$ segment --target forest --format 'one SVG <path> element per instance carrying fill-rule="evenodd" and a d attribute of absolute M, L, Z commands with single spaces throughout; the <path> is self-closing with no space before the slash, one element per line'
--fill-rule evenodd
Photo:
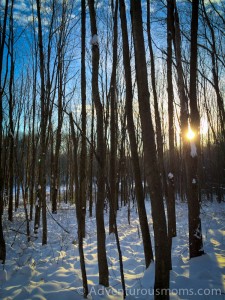
<path fill-rule="evenodd" d="M 225 47 L 225 0 L 1 0 L 0 7 L 0 299 L 162 299 L 225 299 L 225 107 L 224 103 Z"/>

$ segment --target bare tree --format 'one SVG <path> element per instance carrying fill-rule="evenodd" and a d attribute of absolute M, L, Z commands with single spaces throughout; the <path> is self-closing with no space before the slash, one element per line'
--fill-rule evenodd
<path fill-rule="evenodd" d="M 10 61 L 10 68 L 9 89 L 9 194 L 8 215 L 8 219 L 13 222 L 13 189 L 14 167 L 14 125 L 13 120 L 14 98 L 13 92 L 14 80 L 14 63 L 15 65 L 14 58 L 14 31 L 13 10 L 14 2 L 13 0 L 11 1 L 10 14 L 10 21 L 9 28 L 10 26 L 9 32 L 10 30 L 9 37 L 9 45 Z"/>
<path fill-rule="evenodd" d="M 87 276 L 86 273 L 85 262 L 83 246 L 83 227 L 84 229 L 83 223 L 85 220 L 83 216 L 83 209 L 82 204 L 83 206 L 82 199 L 80 193 L 81 188 L 79 188 L 79 184 L 78 175 L 77 173 L 75 183 L 76 181 L 76 196 L 77 194 L 76 201 L 76 212 L 78 227 L 78 232 L 77 230 L 78 236 L 79 251 L 80 259 L 80 263 L 82 275 L 84 293 L 83 293 L 85 298 L 87 298 L 88 292 Z M 70 119 L 71 131 L 74 148 L 74 165 L 75 169 L 78 165 L 77 158 L 77 140 L 74 127 L 74 122 L 73 118 L 72 113 L 70 115 Z M 82 10 L 82 17 L 84 17 L 83 14 L 83 7 Z M 84 10 L 85 12 L 85 8 L 84 6 Z M 74 171 L 77 172 L 77 170 Z M 80 184 L 82 184 L 81 181 Z"/>
<path fill-rule="evenodd" d="M 8 7 L 9 5 L 8 0 L 5 1 L 4 13 L 2 29 L 0 32 L 0 161 L 2 162 L 1 157 L 2 159 L 2 150 L 3 134 L 2 136 L 3 130 L 3 106 L 2 106 L 4 90 L 3 73 L 3 61 L 5 45 L 6 34 L 6 30 L 8 13 Z M 0 164 L 0 260 L 3 264 L 5 263 L 6 255 L 6 248 L 5 241 L 3 233 L 2 218 L 4 205 L 3 196 L 3 173 L 2 164 Z"/>
<path fill-rule="evenodd" d="M 157 149 L 158 157 L 158 161 L 160 169 L 161 179 L 163 187 L 163 191 L 166 198 L 167 200 L 168 196 L 168 190 L 164 164 L 163 143 L 162 130 L 161 123 L 161 119 L 159 109 L 156 82 L 155 61 L 152 44 L 151 30 L 150 25 L 150 0 L 147 0 L 147 29 L 148 43 L 150 55 L 151 75 L 151 79 L 153 94 L 154 109 L 155 115 L 156 133 Z"/>
<path fill-rule="evenodd" d="M 144 197 L 140 167 L 139 163 L 138 148 L 136 138 L 134 122 L 133 117 L 133 106 L 132 102 L 133 100 L 132 81 L 130 61 L 130 56 L 127 25 L 127 20 L 124 0 L 119 0 L 120 8 L 120 15 L 122 32 L 123 42 L 123 59 L 125 72 L 126 88 L 126 105 L 127 125 L 130 143 L 130 147 L 131 151 L 133 168 L 134 172 L 135 188 L 136 195 L 138 208 L 139 219 L 142 235 L 145 256 L 145 260 L 146 268 L 148 267 L 153 259 L 153 254 L 150 235 L 147 217 L 145 206 Z"/>
<path fill-rule="evenodd" d="M 80 164 L 80 187 L 79 185 L 80 190 L 79 194 L 81 205 L 82 211 L 81 209 L 82 219 L 81 223 L 82 229 L 82 236 L 85 237 L 85 227 L 86 205 L 86 201 L 87 201 L 86 197 L 87 193 L 86 194 L 87 182 L 87 176 L 86 172 L 87 166 L 87 155 L 86 134 L 87 130 L 86 129 L 86 118 L 87 120 L 86 114 L 87 116 L 86 107 L 86 66 L 85 61 L 86 57 L 85 54 L 86 48 L 85 50 L 86 44 L 85 45 L 86 31 L 86 1 L 82 1 L 81 25 L 81 42 L 82 46 L 81 53 L 81 87 L 82 109 L 82 134 Z"/>
<path fill-rule="evenodd" d="M 116 80 L 117 64 L 118 32 L 118 27 L 117 23 L 118 15 L 118 0 L 115 0 L 115 8 L 113 9 L 114 5 L 112 0 L 112 2 L 113 24 L 113 61 L 111 78 L 110 87 L 110 113 L 111 111 L 110 118 L 110 175 L 109 173 L 110 179 L 110 197 L 109 202 L 110 200 L 109 227 L 109 234 L 115 231 L 115 220 L 117 208 L 116 191 L 116 165 L 117 149 L 116 144 L 117 146 L 116 139 L 116 107 L 117 109 L 116 100 L 116 94 L 117 84 Z"/>
<path fill-rule="evenodd" d="M 157 161 L 155 140 L 154 139 L 154 132 L 151 115 L 149 99 L 149 95 L 146 63 L 144 39 L 143 33 L 141 1 L 131 0 L 131 9 L 132 29 L 134 42 L 135 58 L 135 64 L 136 72 L 139 103 L 139 107 L 141 122 L 144 157 L 146 171 L 146 176 L 150 192 L 150 197 L 151 201 L 153 222 L 155 245 L 155 290 L 169 289 L 169 262 L 168 241 L 166 220 L 163 200 L 160 177 Z M 169 297 L 168 293 L 157 295 L 159 294 L 155 293 L 155 299 L 168 299 Z"/>
<path fill-rule="evenodd" d="M 105 286 L 109 286 L 109 279 L 108 266 L 106 254 L 105 236 L 104 217 L 103 211 L 104 211 L 105 184 L 105 144 L 103 123 L 103 107 L 100 99 L 98 83 L 99 59 L 99 45 L 97 29 L 96 21 L 95 2 L 94 0 L 88 0 L 89 6 L 91 26 L 92 40 L 92 96 L 95 104 L 97 119 L 97 145 L 98 167 L 97 181 L 98 187 L 96 209 L 97 236 L 98 268 L 99 266 L 99 283 Z"/>
<path fill-rule="evenodd" d="M 174 101 L 172 67 L 173 63 L 172 58 L 172 43 L 174 32 L 174 8 L 173 1 L 169 0 L 167 2 L 167 84 L 168 106 L 168 110 L 169 128 L 168 132 L 169 136 L 169 158 L 168 181 L 168 233 L 169 237 L 170 249 L 172 244 L 172 237 L 176 237 L 176 221 L 175 200 L 175 177 L 174 170 L 175 172 L 174 164 L 175 158 L 174 135 Z"/>
<path fill-rule="evenodd" d="M 38 57 L 37 53 L 38 53 L 35 27 L 34 24 L 34 20 L 33 3 L 32 6 L 32 11 L 33 19 L 32 17 L 33 27 L 33 57 L 32 62 L 33 60 L 32 71 L 33 75 L 32 86 L 32 159 L 31 170 L 30 191 L 30 200 L 29 198 L 30 206 L 30 220 L 34 219 L 33 218 L 33 211 L 35 195 L 34 190 L 35 192 L 35 182 L 36 180 L 35 175 L 36 161 L 36 157 L 37 141 L 35 133 L 36 110 L 36 103 L 37 91 L 36 89 L 37 85 Z"/>
<path fill-rule="evenodd" d="M 64 90 L 64 86 L 63 82 L 64 76 L 64 68 L 65 46 L 65 37 L 67 34 L 66 26 L 67 18 L 67 5 L 66 1 L 63 1 L 62 6 L 60 29 L 59 36 L 57 44 L 57 67 L 58 89 L 58 102 L 57 104 L 58 120 L 56 135 L 55 151 L 54 151 L 52 163 L 52 169 L 53 169 L 51 181 L 51 193 L 52 209 L 52 213 L 57 213 L 57 198 L 60 181 L 59 176 L 59 158 L 61 142 L 61 138 L 63 121 L 63 110 Z"/>
<path fill-rule="evenodd" d="M 190 69 L 190 125 L 192 130 L 196 133 L 195 140 L 190 142 L 189 154 L 187 158 L 188 160 L 188 206 L 189 228 L 189 252 L 190 258 L 198 256 L 204 254 L 202 238 L 202 234 L 200 214 L 200 209 L 198 169 L 198 157 L 200 153 L 200 119 L 198 107 L 197 102 L 197 54 L 198 56 L 197 47 L 198 21 L 199 15 L 199 0 L 192 0 L 192 9 L 191 32 L 191 46 Z"/>
<path fill-rule="evenodd" d="M 41 129 L 40 138 L 40 147 L 39 170 L 39 187 L 38 185 L 40 203 L 42 210 L 42 222 L 43 226 L 42 245 L 47 244 L 47 227 L 46 204 L 46 149 L 46 137 L 48 117 L 48 109 L 46 101 L 45 80 L 45 65 L 44 54 L 42 34 L 43 34 L 42 30 L 41 7 L 41 0 L 36 0 L 37 7 L 38 29 L 38 39 L 39 51 L 40 69 L 41 89 L 40 93 L 41 111 L 41 118 L 40 131 Z"/>

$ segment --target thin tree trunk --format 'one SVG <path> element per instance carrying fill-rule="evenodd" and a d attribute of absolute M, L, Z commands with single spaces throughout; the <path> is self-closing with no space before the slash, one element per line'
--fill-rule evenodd
<path fill-rule="evenodd" d="M 125 73 L 126 87 L 126 103 L 127 125 L 128 131 L 132 158 L 132 162 L 134 173 L 135 187 L 135 191 L 137 200 L 139 220 L 141 229 L 144 249 L 145 256 L 145 260 L 146 268 L 148 267 L 153 259 L 153 254 L 148 222 L 144 199 L 144 193 L 142 183 L 141 173 L 140 169 L 138 151 L 138 147 L 136 139 L 135 129 L 133 117 L 133 109 L 132 102 L 133 98 L 132 85 L 131 68 L 130 63 L 129 46 L 127 25 L 127 21 L 124 0 L 119 0 L 120 8 L 120 15 L 122 32 L 123 42 L 123 57 Z"/>
<path fill-rule="evenodd" d="M 169 0 L 167 2 L 167 84 L 168 106 L 169 128 L 168 132 L 169 136 L 169 157 L 168 180 L 168 205 L 167 205 L 168 223 L 169 248 L 171 251 L 172 243 L 172 237 L 176 237 L 176 222 L 175 199 L 175 177 L 174 172 L 175 170 L 174 165 L 175 161 L 174 148 L 174 109 L 173 105 L 174 101 L 173 87 L 172 74 L 172 46 L 173 32 L 174 34 L 173 28 L 174 16 L 173 18 L 174 10 L 173 1 Z"/>
<path fill-rule="evenodd" d="M 159 110 L 158 99 L 156 87 L 155 65 L 155 60 L 153 51 L 151 34 L 150 23 L 150 0 L 147 0 L 147 29 L 148 43 L 150 55 L 151 73 L 151 80 L 153 93 L 154 107 L 155 114 L 156 134 L 157 147 L 158 157 L 158 161 L 161 175 L 161 179 L 163 187 L 164 194 L 168 202 L 168 190 L 166 176 L 164 163 L 163 146 L 162 130 L 161 125 L 161 120 Z"/>
<path fill-rule="evenodd" d="M 81 24 L 81 43 L 82 47 L 81 52 L 81 87 L 82 109 L 82 129 L 81 144 L 80 167 L 80 183 L 79 190 L 80 188 L 79 194 L 81 206 L 81 234 L 84 239 L 85 236 L 85 227 L 86 205 L 86 201 L 87 201 L 86 197 L 87 177 L 86 173 L 87 163 L 87 157 L 86 134 L 86 80 L 86 73 L 85 56 L 86 58 L 85 51 L 86 25 L 86 0 L 82 1 Z"/>
<path fill-rule="evenodd" d="M 82 276 L 84 292 L 84 297 L 87 298 L 88 293 L 87 274 L 86 276 L 85 260 L 83 248 L 83 222 L 86 220 L 83 220 L 83 214 L 82 209 L 83 211 L 82 203 L 82 199 L 80 196 L 79 189 L 78 184 L 79 186 L 78 179 L 78 174 L 76 170 L 75 172 L 77 173 L 75 181 L 77 184 L 76 189 L 77 193 L 76 204 L 76 212 L 78 228 L 77 234 L 78 232 L 78 243 L 79 247 L 80 263 Z M 74 148 L 74 167 L 76 168 L 78 164 L 77 161 L 78 160 L 77 153 L 77 141 L 75 133 L 73 120 L 72 113 L 70 115 L 70 120 L 71 132 Z"/>
<path fill-rule="evenodd" d="M 117 208 L 116 189 L 116 158 L 117 154 L 116 139 L 116 81 L 117 59 L 117 50 L 118 28 L 117 24 L 118 14 L 118 0 L 115 0 L 115 8 L 113 12 L 114 16 L 113 17 L 114 22 L 113 31 L 113 62 L 111 79 L 110 86 L 110 109 L 111 113 L 110 117 L 110 148 L 111 146 L 110 153 L 110 175 L 109 173 L 110 181 L 110 196 L 109 203 L 110 201 L 109 222 L 109 234 L 115 232 L 115 221 Z"/>
<path fill-rule="evenodd" d="M 56 137 L 56 143 L 55 150 L 53 158 L 53 163 L 52 186 L 52 200 L 51 198 L 52 204 L 52 213 L 55 214 L 57 213 L 57 198 L 60 181 L 59 174 L 59 157 L 60 153 L 61 139 L 63 119 L 63 106 L 62 104 L 64 95 L 63 94 L 63 72 L 64 50 L 64 40 L 66 23 L 66 4 L 64 0 L 62 4 L 61 28 L 59 35 L 59 39 L 57 45 L 57 51 L 58 63 L 57 67 L 58 83 L 58 102 L 57 106 L 58 114 L 58 121 Z"/>
<path fill-rule="evenodd" d="M 190 69 L 190 108 L 191 126 L 192 130 L 196 133 L 195 140 L 190 142 L 190 153 L 188 153 L 188 207 L 189 229 L 189 254 L 191 258 L 204 254 L 203 246 L 200 213 L 199 185 L 198 174 L 198 155 L 200 155 L 200 118 L 197 103 L 197 44 L 198 22 L 198 18 L 199 0 L 192 0 L 192 10 L 191 33 L 191 46 Z"/>
<path fill-rule="evenodd" d="M 94 104 L 92 100 L 92 110 L 91 127 L 91 143 L 90 147 L 89 162 L 89 216 L 92 217 L 93 203 L 93 164 L 94 146 Z"/>
<path fill-rule="evenodd" d="M 169 264 L 168 241 L 166 220 L 163 199 L 160 177 L 157 161 L 156 150 L 153 127 L 150 108 L 146 61 L 142 21 L 142 16 L 141 1 L 131 0 L 131 12 L 132 28 L 134 41 L 135 59 L 135 63 L 139 102 L 139 107 L 141 122 L 143 145 L 146 176 L 150 193 L 155 243 L 155 282 L 154 289 L 161 292 L 165 289 L 169 289 Z M 169 299 L 168 293 L 158 295 L 158 293 L 155 293 L 155 299 Z"/>
<path fill-rule="evenodd" d="M 175 199 L 174 172 L 175 168 L 174 167 L 175 157 L 174 150 L 175 152 L 174 141 L 174 98 L 173 87 L 172 66 L 173 62 L 172 61 L 172 41 L 174 32 L 173 28 L 174 17 L 173 19 L 174 9 L 173 0 L 169 0 L 167 4 L 167 82 L 168 104 L 169 128 L 168 132 L 169 134 L 169 161 L 168 184 L 168 199 L 170 210 L 169 208 L 169 213 L 170 217 L 169 218 L 171 223 L 168 226 L 169 235 L 172 237 L 176 237 L 176 222 L 175 203 Z"/>
<path fill-rule="evenodd" d="M 5 43 L 6 33 L 6 28 L 8 12 L 8 0 L 5 1 L 4 16 L 3 23 L 0 42 L 1 42 L 0 47 L 0 160 L 1 162 L 2 154 L 3 130 L 3 106 L 2 104 L 4 88 L 2 81 L 2 72 Z M 2 218 L 4 206 L 3 191 L 3 172 L 2 165 L 0 162 L 0 262 L 5 263 L 6 255 L 6 246 L 3 231 Z"/>
<path fill-rule="evenodd" d="M 26 185 L 27 187 L 26 181 L 26 177 L 24 183 L 24 175 L 22 170 L 20 169 L 19 164 L 18 158 L 16 156 L 15 161 L 18 172 L 18 183 L 19 189 L 21 185 L 21 187 L 23 200 L 24 212 L 25 213 L 26 229 L 27 241 L 30 242 L 30 225 L 28 212 L 27 207 L 27 198 Z M 24 161 L 24 147 L 25 143 L 23 143 L 22 155 L 21 160 Z M 27 169 L 28 167 L 28 163 L 26 167 Z M 24 140 L 25 138 L 25 133 L 24 135 Z"/>
<path fill-rule="evenodd" d="M 123 293 L 123 299 L 127 298 L 126 297 L 126 292 L 125 279 L 124 274 L 123 259 L 120 243 L 119 237 L 117 224 L 116 217 L 115 215 L 115 234 L 117 247 L 118 251 L 119 259 L 120 272 L 121 276 L 121 281 Z"/>
<path fill-rule="evenodd" d="M 194 0 L 192 3 L 192 13 L 191 36 L 191 49 L 190 72 L 190 94 L 191 120 L 190 124 L 192 129 L 196 135 L 196 141 L 191 141 L 189 145 L 186 136 L 188 129 L 188 100 L 185 91 L 185 85 L 183 77 L 183 72 L 181 56 L 181 42 L 179 21 L 179 17 L 176 5 L 176 1 L 174 2 L 175 6 L 175 38 L 174 40 L 177 65 L 178 85 L 178 90 L 180 98 L 181 110 L 181 136 L 183 144 L 183 157 L 186 171 L 187 189 L 189 224 L 189 243 L 190 257 L 198 256 L 204 253 L 202 246 L 201 219 L 200 221 L 200 208 L 198 184 L 198 161 L 197 157 L 200 145 L 199 141 L 199 130 L 200 122 L 197 104 L 197 94 L 196 90 L 197 74 L 197 42 L 198 20 L 198 1 Z"/>
<path fill-rule="evenodd" d="M 46 138 L 47 118 L 48 118 L 45 95 L 45 80 L 44 55 L 44 51 L 42 37 L 42 33 L 41 10 L 41 4 L 40 0 L 36 0 L 37 7 L 38 29 L 39 54 L 40 64 L 41 91 L 40 93 L 41 111 L 41 120 L 40 131 L 41 129 L 40 138 L 40 148 L 39 171 L 39 184 L 40 202 L 42 210 L 42 222 L 43 228 L 42 241 L 42 245 L 47 244 L 47 228 L 46 205 L 46 149 Z"/>
<path fill-rule="evenodd" d="M 176 0 L 174 2 L 175 13 L 174 14 L 174 44 L 176 60 L 177 77 L 178 91 L 180 99 L 181 115 L 180 114 L 181 132 L 181 136 L 183 141 L 183 145 L 185 148 L 186 141 L 186 137 L 185 137 L 188 127 L 188 100 L 187 96 L 185 92 L 185 85 L 183 75 L 182 57 L 181 52 L 181 36 L 180 31 L 179 18 L 178 11 L 176 5 Z"/>
<path fill-rule="evenodd" d="M 11 2 L 10 17 L 10 54 L 11 58 L 10 61 L 10 70 L 9 91 L 9 143 L 10 144 L 9 149 L 9 194 L 8 215 L 8 220 L 13 221 L 13 189 L 14 167 L 14 134 L 13 113 L 13 109 L 14 105 L 13 101 L 14 97 L 13 95 L 14 73 L 14 42 L 13 15 L 13 11 L 14 1 Z"/>
<path fill-rule="evenodd" d="M 37 69 L 37 57 L 35 57 L 35 62 L 33 76 L 34 76 L 33 89 L 33 93 L 32 106 L 33 104 L 32 111 L 32 154 L 31 173 L 30 192 L 30 220 L 34 219 L 33 218 L 33 210 L 34 202 L 35 194 L 34 196 L 35 184 L 35 178 L 36 158 L 36 145 L 35 130 L 36 102 L 36 97 Z M 36 51 L 35 51 L 36 53 L 38 52 Z"/>
<path fill-rule="evenodd" d="M 58 213 L 57 212 L 57 198 L 59 186 L 60 179 L 59 176 L 59 160 L 61 141 L 61 132 L 63 120 L 62 103 L 63 92 L 62 87 L 62 75 L 61 56 L 59 56 L 59 62 L 58 69 L 59 75 L 58 106 L 58 123 L 56 135 L 56 139 L 55 152 L 53 149 L 53 160 L 52 158 L 53 164 L 52 182 L 51 191 L 52 212 L 54 214 Z"/>
<path fill-rule="evenodd" d="M 98 83 L 99 59 L 99 48 L 97 31 L 95 7 L 94 8 L 95 0 L 88 0 L 89 5 L 91 26 L 92 40 L 92 96 L 94 100 L 96 110 L 97 118 L 97 145 L 98 167 L 97 181 L 98 187 L 97 195 L 96 212 L 97 234 L 97 252 L 98 256 L 99 278 L 99 283 L 105 286 L 109 286 L 109 276 L 107 259 L 106 252 L 105 234 L 104 217 L 104 209 L 105 187 L 105 144 L 103 123 L 103 107 L 100 99 Z"/>

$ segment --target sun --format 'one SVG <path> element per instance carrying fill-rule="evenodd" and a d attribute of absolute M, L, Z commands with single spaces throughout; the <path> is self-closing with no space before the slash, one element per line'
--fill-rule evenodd
<path fill-rule="evenodd" d="M 196 134 L 195 133 L 191 128 L 189 128 L 187 134 L 186 135 L 187 139 L 191 141 L 192 140 L 193 140 Z"/>

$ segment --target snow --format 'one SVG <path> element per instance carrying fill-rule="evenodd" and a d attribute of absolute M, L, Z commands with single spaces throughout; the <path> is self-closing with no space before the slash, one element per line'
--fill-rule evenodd
<path fill-rule="evenodd" d="M 31 243 L 26 243 L 26 236 L 10 229 L 18 230 L 25 233 L 26 229 L 22 207 L 19 208 L 14 217 L 14 223 L 9 222 L 5 213 L 4 218 L 4 224 L 7 249 L 7 260 L 4 268 L 0 265 L 0 300 L 13 299 L 22 300 L 26 299 L 57 300 L 65 299 L 70 300 L 83 299 L 83 294 L 77 238 L 77 226 L 75 208 L 62 203 L 58 214 L 53 216 L 63 227 L 68 229 L 69 234 L 64 231 L 48 213 L 48 245 L 42 246 L 41 241 L 41 229 L 37 240 L 31 232 Z M 205 255 L 189 260 L 188 247 L 188 220 L 187 203 L 176 203 L 177 221 L 177 237 L 173 239 L 172 254 L 173 269 L 170 274 L 170 299 L 174 300 L 185 299 L 219 299 L 225 299 L 225 203 L 203 202 L 202 207 L 202 229 Z M 118 211 L 118 229 L 123 257 L 127 299 L 153 299 L 154 275 L 154 262 L 145 270 L 142 240 L 139 236 L 140 231 L 137 213 L 137 206 L 132 206 L 131 211 L 131 222 L 129 226 L 127 218 L 127 206 Z M 110 278 L 110 288 L 104 288 L 98 284 L 97 250 L 95 217 L 87 218 L 86 229 L 87 234 L 84 243 L 84 248 L 89 290 L 89 299 L 122 299 L 122 291 L 119 268 L 118 253 L 114 234 L 108 235 L 108 213 L 105 213 L 107 254 Z M 146 204 L 151 234 L 153 231 L 149 200 Z M 33 221 L 30 226 L 33 228 Z"/>
<path fill-rule="evenodd" d="M 197 156 L 197 150 L 196 146 L 194 142 L 192 142 L 190 143 L 191 147 L 191 151 L 190 154 L 193 158 Z"/>
<path fill-rule="evenodd" d="M 100 45 L 99 44 L 99 41 L 97 33 L 96 35 L 95 33 L 91 39 L 90 44 L 96 46 Z"/>
<path fill-rule="evenodd" d="M 201 232 L 199 228 L 200 227 L 198 227 L 194 235 L 197 239 L 201 239 Z"/>
<path fill-rule="evenodd" d="M 174 178 L 174 175 L 170 172 L 169 174 L 168 172 L 168 177 L 170 180 Z"/>

